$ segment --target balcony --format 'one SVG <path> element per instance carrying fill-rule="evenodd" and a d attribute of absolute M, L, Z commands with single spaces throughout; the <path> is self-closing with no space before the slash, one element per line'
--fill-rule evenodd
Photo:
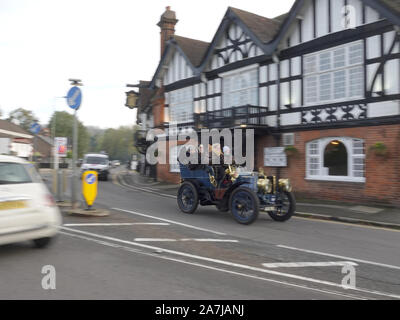
<path fill-rule="evenodd" d="M 194 122 L 197 129 L 207 128 L 211 129 L 216 128 L 225 128 L 248 127 L 263 127 L 267 126 L 267 122 L 268 108 L 264 107 L 255 106 L 249 105 L 245 105 L 247 106 L 234 107 L 226 109 L 211 111 L 194 115 Z"/>

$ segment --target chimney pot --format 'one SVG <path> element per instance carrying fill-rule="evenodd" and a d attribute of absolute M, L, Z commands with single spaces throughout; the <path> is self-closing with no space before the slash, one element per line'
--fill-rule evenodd
<path fill-rule="evenodd" d="M 161 39 L 161 56 L 162 56 L 164 52 L 166 47 L 166 43 L 174 36 L 175 32 L 175 26 L 178 21 L 176 18 L 176 15 L 174 11 L 170 10 L 171 6 L 166 6 L 166 10 L 162 15 L 158 24 L 156 24 L 160 27 L 161 31 L 160 33 Z"/>

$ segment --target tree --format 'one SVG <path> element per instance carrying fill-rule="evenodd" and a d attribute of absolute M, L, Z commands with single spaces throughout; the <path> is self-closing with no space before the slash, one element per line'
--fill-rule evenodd
<path fill-rule="evenodd" d="M 88 126 L 87 129 L 90 136 L 89 151 L 92 152 L 99 152 L 102 150 L 101 147 L 105 131 L 107 130 L 103 129 L 100 129 L 102 128 L 92 126 Z"/>
<path fill-rule="evenodd" d="M 18 109 L 11 111 L 7 120 L 19 126 L 28 131 L 29 131 L 32 124 L 38 122 L 38 120 L 32 111 L 21 108 L 18 108 Z"/>
<path fill-rule="evenodd" d="M 109 155 L 110 159 L 125 161 L 129 160 L 132 154 L 136 153 L 136 149 L 133 144 L 134 127 L 123 126 L 117 129 L 107 129 L 104 133 L 101 140 L 100 149 L 105 151 Z"/>
<path fill-rule="evenodd" d="M 67 137 L 69 146 L 72 146 L 73 140 L 73 132 L 74 116 L 64 111 L 56 111 L 52 116 L 48 125 L 48 128 L 53 132 L 55 128 L 55 137 Z M 88 132 L 86 128 L 81 121 L 78 120 L 78 157 L 82 157 L 88 150 L 89 144 L 89 136 Z"/>

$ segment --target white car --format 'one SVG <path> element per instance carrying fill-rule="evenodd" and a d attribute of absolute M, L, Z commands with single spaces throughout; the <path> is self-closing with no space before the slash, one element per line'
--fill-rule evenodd
<path fill-rule="evenodd" d="M 0 155 L 0 245 L 25 241 L 32 240 L 35 246 L 39 248 L 47 246 L 56 234 L 62 222 L 61 214 L 52 196 L 43 182 L 33 165 L 19 158 L 15 157 Z"/>
<path fill-rule="evenodd" d="M 99 180 L 108 180 L 108 178 L 110 167 L 110 163 L 109 158 L 107 155 L 103 154 L 85 154 L 83 162 L 81 168 L 81 176 L 86 171 L 97 171 L 98 173 Z"/>

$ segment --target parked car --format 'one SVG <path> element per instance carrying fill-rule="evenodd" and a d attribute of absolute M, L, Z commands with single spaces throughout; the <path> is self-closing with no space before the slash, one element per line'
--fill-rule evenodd
<path fill-rule="evenodd" d="M 186 165 L 180 164 L 180 171 L 182 183 L 178 192 L 177 200 L 180 210 L 185 213 L 190 214 L 195 212 L 199 204 L 203 206 L 215 205 L 219 210 L 224 212 L 231 211 L 236 221 L 242 224 L 252 224 L 257 218 L 260 211 L 267 212 L 274 221 L 284 222 L 291 218 L 295 211 L 296 203 L 295 199 L 289 179 L 278 179 L 273 176 L 267 176 L 262 172 L 240 172 L 238 167 L 221 165 L 217 166 L 199 165 Z M 216 175 L 216 171 L 222 168 L 223 175 Z"/>
<path fill-rule="evenodd" d="M 32 240 L 35 246 L 41 248 L 46 246 L 50 243 L 52 238 L 56 235 L 62 220 L 60 212 L 52 196 L 41 179 L 33 164 L 16 157 L 0 155 L 0 244 L 6 244 Z"/>
<path fill-rule="evenodd" d="M 120 161 L 118 160 L 114 160 L 111 162 L 113 167 L 117 167 L 121 165 Z"/>
<path fill-rule="evenodd" d="M 81 166 L 81 176 L 86 171 L 97 171 L 99 179 L 99 180 L 103 180 L 107 181 L 108 179 L 109 172 L 110 168 L 110 163 L 108 155 L 104 154 L 86 154 L 84 157 L 83 162 Z"/>

